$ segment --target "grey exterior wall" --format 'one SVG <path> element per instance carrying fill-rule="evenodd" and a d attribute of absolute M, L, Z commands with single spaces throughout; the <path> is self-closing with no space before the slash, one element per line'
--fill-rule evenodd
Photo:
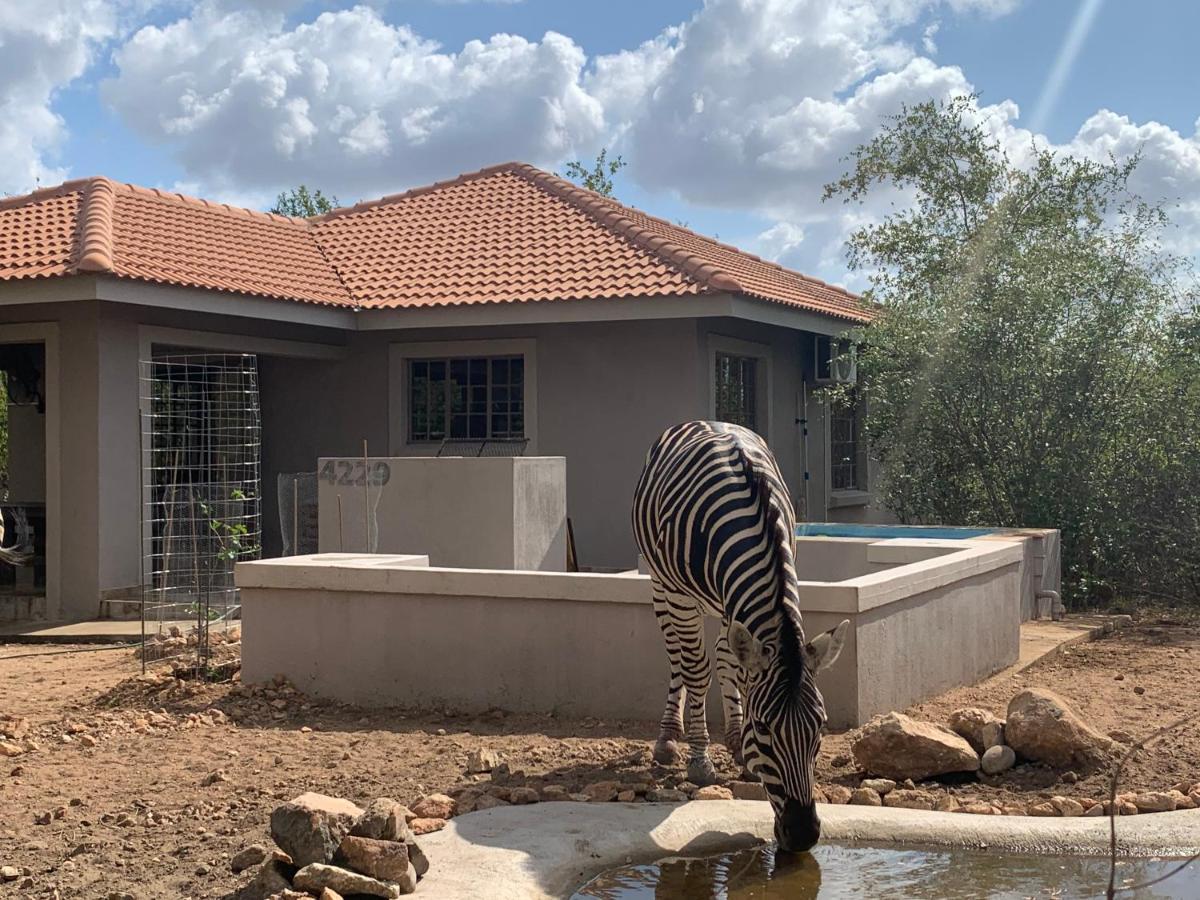
<path fill-rule="evenodd" d="M 803 519 L 866 519 L 877 515 L 867 507 L 829 507 L 823 408 L 809 396 L 806 482 L 801 428 L 796 422 L 812 353 L 808 332 L 732 318 L 671 318 L 593 322 L 358 331 L 266 319 L 87 299 L 87 280 L 3 286 L 0 323 L 55 323 L 59 333 L 61 458 L 57 473 L 63 502 L 60 560 L 61 609 L 49 613 L 68 619 L 93 618 L 109 609 L 100 602 L 136 599 L 141 570 L 141 488 L 138 411 L 138 365 L 149 329 L 172 329 L 214 336 L 210 350 L 229 350 L 222 342 L 239 338 L 327 345 L 345 350 L 339 359 L 320 359 L 290 355 L 286 345 L 259 355 L 263 429 L 264 554 L 281 553 L 275 483 L 279 473 L 315 470 L 319 456 L 360 456 L 365 438 L 373 456 L 425 454 L 430 449 L 408 445 L 396 402 L 403 394 L 402 374 L 393 363 L 391 346 L 430 342 L 531 341 L 536 358 L 537 428 L 529 453 L 566 457 L 568 502 L 580 563 L 597 568 L 632 568 L 637 560 L 628 519 L 631 493 L 649 444 L 670 424 L 712 416 L 712 354 L 717 343 L 731 341 L 755 345 L 768 365 L 764 426 Z M 162 288 L 163 299 L 180 306 L 187 296 Z M 265 302 L 228 297 L 233 310 Z M 226 297 L 208 294 L 209 306 L 219 307 Z M 280 303 L 281 319 L 291 316 L 291 305 Z"/>

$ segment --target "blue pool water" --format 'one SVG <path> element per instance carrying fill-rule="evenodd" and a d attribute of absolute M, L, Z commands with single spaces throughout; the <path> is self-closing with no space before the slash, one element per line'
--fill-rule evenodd
<path fill-rule="evenodd" d="M 797 525 L 796 532 L 797 537 L 810 537 L 815 536 L 889 539 L 894 538 L 942 539 L 968 539 L 992 533 L 997 529 L 943 526 L 917 526 L 834 523 L 802 523 Z"/>

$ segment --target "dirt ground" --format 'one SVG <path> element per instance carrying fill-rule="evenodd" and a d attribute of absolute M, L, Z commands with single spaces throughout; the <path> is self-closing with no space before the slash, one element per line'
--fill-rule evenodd
<path fill-rule="evenodd" d="M 369 711 L 309 700 L 285 686 L 255 693 L 237 683 L 201 684 L 164 675 L 140 678 L 140 665 L 129 648 L 77 653 L 81 648 L 0 644 L 0 732 L 5 714 L 26 719 L 33 750 L 0 761 L 0 865 L 22 869 L 21 879 L 0 886 L 0 896 L 83 898 L 214 898 L 226 896 L 249 877 L 230 874 L 229 858 L 247 845 L 268 843 L 269 812 L 281 801 L 308 790 L 345 797 L 361 804 L 383 795 L 412 804 L 422 795 L 464 784 L 467 756 L 474 748 L 492 748 L 532 786 L 561 782 L 571 790 L 598 780 L 647 781 L 674 787 L 684 774 L 651 766 L 648 751 L 655 732 L 649 724 L 495 714 L 472 718 L 395 710 Z M 1074 647 L 1017 675 L 957 690 L 908 711 L 919 718 L 943 723 L 954 708 L 977 705 L 1003 716 L 1009 697 L 1026 686 L 1046 686 L 1063 694 L 1096 728 L 1139 738 L 1185 713 L 1200 714 L 1200 627 L 1175 624 L 1146 624 Z M 925 787 L 963 799 L 978 796 L 1030 801 L 1053 794 L 1094 798 L 1106 792 L 1104 772 L 1064 783 L 1061 773 L 1037 766 L 1021 766 L 987 785 L 975 779 Z M 1200 728 L 1184 727 L 1150 747 L 1130 765 L 1122 787 L 1132 790 L 1165 790 L 1178 781 L 1200 779 Z M 848 761 L 851 733 L 827 736 L 819 760 L 818 781 L 856 786 L 861 776 Z M 714 755 L 723 776 L 737 774 L 726 751 L 716 746 Z"/>

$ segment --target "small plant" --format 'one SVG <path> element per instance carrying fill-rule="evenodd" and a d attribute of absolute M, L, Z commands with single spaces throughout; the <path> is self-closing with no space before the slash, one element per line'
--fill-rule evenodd
<path fill-rule="evenodd" d="M 225 562 L 233 562 L 257 552 L 260 548 L 253 540 L 248 526 L 242 520 L 228 521 L 215 516 L 212 509 L 208 504 L 201 502 L 200 509 L 208 521 L 210 532 L 217 538 L 219 545 L 217 558 Z M 240 489 L 234 489 L 230 495 L 230 501 L 247 501 L 251 499 Z"/>

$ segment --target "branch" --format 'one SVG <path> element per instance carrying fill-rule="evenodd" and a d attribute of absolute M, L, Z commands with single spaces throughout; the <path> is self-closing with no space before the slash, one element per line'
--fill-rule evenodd
<path fill-rule="evenodd" d="M 1116 796 L 1120 777 L 1127 763 L 1144 747 L 1184 724 L 1193 721 L 1194 715 L 1188 715 L 1180 718 L 1157 730 L 1147 737 L 1133 744 L 1121 759 L 1110 781 L 1109 802 L 1110 846 L 1110 870 L 1109 881 L 1105 896 L 1109 900 L 1114 900 L 1117 890 L 1116 886 L 1117 852 L 1116 819 L 1117 813 Z M 1152 880 L 1122 887 L 1121 891 L 1134 891 L 1157 884 L 1171 877 L 1181 871 L 1193 862 L 1200 860 L 1200 853 L 1196 853 L 1166 874 Z"/>

